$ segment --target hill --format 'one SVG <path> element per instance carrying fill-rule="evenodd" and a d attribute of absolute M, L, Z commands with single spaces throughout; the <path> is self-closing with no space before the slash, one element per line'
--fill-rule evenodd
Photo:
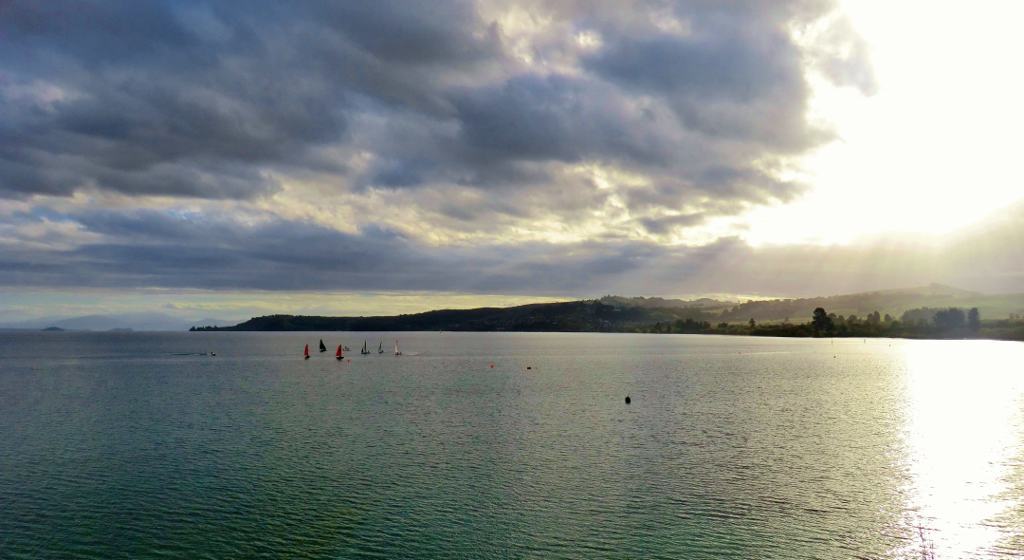
<path fill-rule="evenodd" d="M 937 309 L 950 307 L 979 308 L 982 318 L 1003 320 L 1012 314 L 1024 314 L 1024 294 L 1008 295 L 987 295 L 934 284 L 925 287 L 812 298 L 765 300 L 737 303 L 704 298 L 696 300 L 611 296 L 590 300 L 525 305 L 505 308 L 448 309 L 392 316 L 348 317 L 276 315 L 256 317 L 231 327 L 193 327 L 194 330 L 261 331 L 412 331 L 416 330 L 626 332 L 658 330 L 655 326 L 684 322 L 688 325 L 729 323 L 745 324 L 752 318 L 758 323 L 808 322 L 815 307 L 822 307 L 836 315 L 864 317 L 876 311 L 898 318 L 906 311 L 921 308 Z"/>
<path fill-rule="evenodd" d="M 273 315 L 254 318 L 235 326 L 201 330 L 264 331 L 409 331 L 432 330 L 469 331 L 569 331 L 574 332 L 631 330 L 653 322 L 705 318 L 704 311 L 683 307 L 650 309 L 641 307 L 612 305 L 595 300 L 558 303 L 532 304 L 506 308 L 482 308 L 463 310 L 439 310 L 407 315 L 363 317 L 340 317 Z"/>
<path fill-rule="evenodd" d="M 1024 294 L 998 295 L 983 294 L 937 284 L 922 287 L 888 290 L 824 297 L 751 301 L 730 307 L 722 312 L 721 320 L 725 322 L 741 322 L 753 318 L 758 322 L 804 321 L 816 307 L 821 307 L 837 315 L 862 317 L 875 311 L 897 317 L 909 310 L 920 308 L 977 307 L 983 317 L 993 319 L 1006 319 L 1009 315 L 1024 313 Z"/>

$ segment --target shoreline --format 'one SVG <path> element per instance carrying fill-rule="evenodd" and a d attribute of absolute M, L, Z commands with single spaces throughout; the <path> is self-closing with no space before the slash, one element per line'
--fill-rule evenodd
<path fill-rule="evenodd" d="M 914 340 L 943 340 L 958 341 L 981 340 L 1015 342 L 1024 342 L 1024 338 L 989 336 L 915 336 L 911 334 L 826 336 L 811 336 L 759 333 L 727 332 L 650 332 L 631 330 L 598 331 L 592 330 L 469 330 L 445 329 L 444 332 L 457 333 L 564 334 L 626 334 L 649 335 L 684 335 L 758 338 L 844 340 L 867 339 Z M 439 331 L 431 329 L 424 330 L 404 329 L 372 330 L 340 329 L 329 330 L 319 329 L 236 329 L 228 326 L 228 328 L 198 329 L 187 331 L 135 331 L 136 334 L 167 332 L 218 332 L 241 333 L 282 333 L 377 332 L 400 333 L 435 333 Z M 82 333 L 83 332 L 104 333 L 104 331 L 65 331 Z"/>

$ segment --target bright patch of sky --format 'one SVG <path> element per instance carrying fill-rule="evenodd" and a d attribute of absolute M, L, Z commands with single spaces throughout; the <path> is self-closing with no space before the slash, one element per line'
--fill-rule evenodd
<path fill-rule="evenodd" d="M 869 97 L 815 78 L 811 109 L 813 118 L 830 123 L 837 133 L 837 140 L 818 149 L 803 159 L 801 179 L 812 187 L 803 198 L 788 203 L 758 208 L 747 215 L 751 229 L 743 237 L 754 243 L 849 243 L 862 238 L 904 234 L 948 234 L 1024 198 L 1024 169 L 1019 165 L 1018 138 L 1024 124 L 1024 75 L 1017 70 L 1024 42 L 1018 23 L 1024 18 L 1024 3 L 989 1 L 969 4 L 921 1 L 847 0 L 841 7 L 868 48 L 879 89 Z"/>

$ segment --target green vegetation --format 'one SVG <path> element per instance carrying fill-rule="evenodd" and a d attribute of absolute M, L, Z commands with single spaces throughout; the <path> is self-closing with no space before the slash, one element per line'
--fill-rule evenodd
<path fill-rule="evenodd" d="M 787 322 L 771 324 L 758 324 L 752 319 L 747 323 L 736 323 L 720 322 L 714 328 L 708 323 L 691 323 L 678 321 L 674 323 L 656 323 L 641 331 L 653 333 L 687 333 L 786 337 L 915 338 L 940 339 L 981 338 L 989 339 L 1024 340 L 1024 321 L 1019 318 L 989 321 L 982 321 L 978 308 L 966 310 L 959 308 L 934 309 L 924 308 L 905 311 L 899 321 L 887 314 L 883 317 L 877 310 L 862 318 L 852 315 L 846 317 L 828 312 L 819 306 L 812 313 L 809 322 L 797 324 Z"/>

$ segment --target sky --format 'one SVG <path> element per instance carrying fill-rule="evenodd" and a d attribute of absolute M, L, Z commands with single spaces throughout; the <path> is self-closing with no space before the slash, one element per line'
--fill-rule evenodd
<path fill-rule="evenodd" d="M 1015 147 L 1024 122 L 1024 77 L 1016 70 L 1024 39 L 1015 28 L 1024 8 L 1013 2 L 762 0 L 735 1 L 468 0 L 344 2 L 62 1 L 5 0 L 0 8 L 0 322 L 95 313 L 160 312 L 182 317 L 236 319 L 267 313 L 376 314 L 594 297 L 602 294 L 743 297 L 797 297 L 941 283 L 993 293 L 1020 292 L 1024 282 L 1024 176 Z"/>

